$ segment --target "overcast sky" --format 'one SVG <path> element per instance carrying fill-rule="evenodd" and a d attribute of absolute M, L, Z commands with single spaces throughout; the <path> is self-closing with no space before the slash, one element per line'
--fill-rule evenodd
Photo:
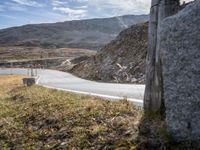
<path fill-rule="evenodd" d="M 0 0 L 0 28 L 5 28 L 9 27 L 22 25 L 26 24 L 41 23 L 48 23 L 64 21 L 68 20 L 72 20 L 92 18 L 97 18 L 117 16 L 121 15 L 130 14 L 136 14 L 134 15 L 143 14 L 149 14 L 150 2 L 152 0 Z M 185 1 L 191 1 L 187 0 Z"/>

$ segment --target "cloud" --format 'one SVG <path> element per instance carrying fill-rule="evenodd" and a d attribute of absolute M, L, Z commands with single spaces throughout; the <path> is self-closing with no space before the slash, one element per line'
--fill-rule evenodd
<path fill-rule="evenodd" d="M 150 9 L 151 1 L 152 0 L 68 0 L 68 1 L 84 4 L 88 10 L 89 13 L 87 14 L 92 15 L 93 13 L 96 14 L 100 14 L 103 16 L 111 16 L 129 14 L 136 14 L 134 15 L 141 14 L 148 14 Z M 182 0 L 180 1 L 184 1 L 188 2 L 193 0 Z"/>
<path fill-rule="evenodd" d="M 26 24 L 29 23 L 46 23 L 71 20 L 85 19 L 94 18 L 103 18 L 107 17 L 118 16 L 128 14 L 149 14 L 151 0 L 0 0 L 0 20 L 4 20 L 0 22 L 0 28 Z M 192 0 L 184 0 L 187 2 L 192 1 Z"/>
<path fill-rule="evenodd" d="M 150 4 L 150 0 L 101 0 L 66 0 L 68 1 L 60 0 L 52 0 L 52 2 L 53 10 L 59 13 L 65 14 L 67 16 L 68 20 L 73 19 L 81 19 L 92 18 L 107 17 L 123 15 L 128 14 L 148 14 L 149 12 Z"/>
<path fill-rule="evenodd" d="M 77 9 L 87 9 L 89 7 L 86 5 L 82 5 L 84 6 L 80 6 L 74 7 Z"/>
<path fill-rule="evenodd" d="M 58 10 L 63 13 L 67 13 L 68 15 L 68 13 L 75 14 L 81 14 L 87 12 L 86 10 L 80 9 L 73 9 L 65 7 L 54 7 L 53 10 Z"/>
<path fill-rule="evenodd" d="M 94 10 L 91 11 L 98 11 L 104 13 L 104 12 L 108 13 L 108 10 L 113 16 L 113 13 L 118 14 L 122 13 L 125 14 L 134 14 L 149 13 L 150 3 L 151 0 L 70 0 L 68 1 L 79 3 L 81 3 L 88 7 L 89 8 Z"/>
<path fill-rule="evenodd" d="M 87 10 L 81 9 L 73 9 L 66 7 L 54 7 L 53 10 L 58 11 L 67 15 L 69 17 L 67 18 L 74 19 L 80 19 L 85 17 L 86 16 Z"/>
<path fill-rule="evenodd" d="M 22 5 L 21 5 L 11 2 L 8 1 L 4 3 L 4 10 L 7 11 L 5 10 L 18 11 L 27 11 L 26 7 Z"/>
<path fill-rule="evenodd" d="M 53 0 L 52 3 L 52 5 L 57 7 L 60 6 L 67 5 L 68 3 L 69 2 L 65 2 L 57 0 Z"/>
<path fill-rule="evenodd" d="M 39 3 L 33 0 L 11 0 L 14 2 L 20 5 L 28 6 L 35 7 L 42 7 L 45 6 L 41 3 Z"/>
<path fill-rule="evenodd" d="M 52 0 L 52 7 L 53 5 L 52 9 L 56 12 L 66 16 L 68 19 L 66 20 L 82 19 L 86 17 L 87 15 L 88 10 L 87 9 L 87 5 L 82 5 L 82 1 L 84 0 L 69 0 L 65 1 L 61 0 Z"/>
<path fill-rule="evenodd" d="M 97 11 L 101 12 L 105 11 L 107 13 L 109 10 L 111 14 L 112 12 L 112 15 L 125 14 L 145 14 L 149 13 L 150 4 L 150 0 L 125 0 L 127 1 L 121 0 L 88 0 L 88 4 L 90 8 L 97 8 Z"/>

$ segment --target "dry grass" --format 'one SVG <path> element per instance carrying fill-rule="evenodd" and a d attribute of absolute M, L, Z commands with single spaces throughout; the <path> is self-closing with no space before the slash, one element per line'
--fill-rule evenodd
<path fill-rule="evenodd" d="M 1 88 L 0 93 L 0 99 L 2 100 L 9 96 L 9 92 L 10 90 L 18 87 L 22 84 L 20 79 L 24 76 L 18 75 L 1 75 L 0 78 L 0 90 Z"/>
<path fill-rule="evenodd" d="M 22 76 L 0 76 L 0 85 L 1 89 L 0 94 L 0 147 L 7 149 L 11 148 L 15 149 L 89 149 L 135 149 L 135 140 L 138 134 L 138 127 L 139 121 L 142 115 L 142 111 L 140 111 L 126 101 L 114 102 L 107 101 L 92 97 L 76 95 L 60 91 L 47 89 L 39 86 L 25 87 L 21 84 L 21 80 Z"/>
<path fill-rule="evenodd" d="M 11 47 L 7 46 L 9 47 L 0 47 L 0 61 L 7 60 L 17 60 L 36 59 L 47 58 L 64 57 L 71 57 L 86 56 L 84 55 L 88 56 L 95 55 L 96 53 L 96 52 L 91 50 L 85 49 L 67 48 L 61 48 L 47 49 L 36 47 L 21 47 L 17 46 L 15 47 Z"/>
<path fill-rule="evenodd" d="M 189 141 L 175 142 L 167 132 L 165 122 L 161 116 L 155 113 L 150 113 L 143 115 L 142 111 L 131 105 L 125 100 L 118 102 L 112 102 L 93 97 L 77 95 L 55 90 L 52 90 L 37 86 L 28 87 L 24 87 L 21 82 L 22 75 L 13 75 L 11 76 L 0 76 L 0 150 L 14 149 L 19 150 L 41 150 L 50 149 L 54 150 L 71 149 L 91 149 L 96 150 L 107 149 L 128 150 L 132 149 L 147 150 L 164 150 L 171 149 L 175 150 L 192 149 L 196 150 L 200 149 L 200 141 Z"/>

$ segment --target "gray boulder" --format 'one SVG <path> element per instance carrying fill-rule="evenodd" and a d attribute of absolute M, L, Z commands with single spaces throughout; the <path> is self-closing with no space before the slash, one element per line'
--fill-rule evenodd
<path fill-rule="evenodd" d="M 171 133 L 176 140 L 195 140 L 200 139 L 200 1 L 197 0 L 189 5 L 177 14 L 171 17 L 166 18 L 162 23 L 160 32 L 161 36 L 161 53 L 163 69 L 164 95 L 166 111 L 166 120 L 169 132 Z"/>

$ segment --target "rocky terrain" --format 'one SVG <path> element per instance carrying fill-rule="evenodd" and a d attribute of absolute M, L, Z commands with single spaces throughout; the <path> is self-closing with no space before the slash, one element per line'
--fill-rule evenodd
<path fill-rule="evenodd" d="M 134 25 L 127 29 L 121 32 L 117 38 L 108 44 L 103 48 L 99 51 L 98 51 L 96 55 L 91 57 L 85 61 L 77 65 L 72 68 L 71 72 L 78 76 L 83 78 L 102 81 L 111 82 L 120 82 L 139 83 L 143 83 L 145 76 L 145 62 L 147 50 L 147 41 L 148 27 L 148 23 L 144 23 L 140 24 Z"/>
<path fill-rule="evenodd" d="M 124 16 L 109 18 L 98 19 L 80 20 L 61 22 L 57 23 L 45 24 L 25 25 L 20 27 L 14 27 L 0 30 L 0 47 L 5 46 L 21 46 L 49 48 L 78 48 L 93 49 L 97 49 L 103 46 L 112 40 L 123 30 L 131 26 L 131 25 L 147 21 L 148 19 L 148 15 L 128 15 Z"/>

